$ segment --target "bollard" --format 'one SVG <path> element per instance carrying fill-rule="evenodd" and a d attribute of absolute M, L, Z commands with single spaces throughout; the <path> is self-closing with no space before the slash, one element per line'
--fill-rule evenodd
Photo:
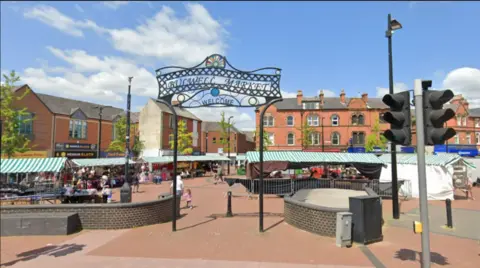
<path fill-rule="evenodd" d="M 226 217 L 231 217 L 233 216 L 232 211 L 231 200 L 232 196 L 232 192 L 230 191 L 228 191 L 227 195 L 228 199 L 227 204 L 227 210 Z"/>
<path fill-rule="evenodd" d="M 452 200 L 448 199 L 446 201 L 446 206 L 447 222 L 447 227 L 452 228 L 453 228 L 452 211 L 451 205 L 451 201 Z"/>

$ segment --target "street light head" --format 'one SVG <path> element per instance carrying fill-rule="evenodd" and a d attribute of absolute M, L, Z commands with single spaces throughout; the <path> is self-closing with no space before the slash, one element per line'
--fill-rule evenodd
<path fill-rule="evenodd" d="M 390 23 L 391 25 L 391 30 L 393 31 L 397 30 L 402 29 L 402 25 L 397 20 L 393 19 L 392 19 Z"/>
<path fill-rule="evenodd" d="M 133 78 L 134 77 L 128 77 L 129 83 L 131 83 L 131 82 Z"/>

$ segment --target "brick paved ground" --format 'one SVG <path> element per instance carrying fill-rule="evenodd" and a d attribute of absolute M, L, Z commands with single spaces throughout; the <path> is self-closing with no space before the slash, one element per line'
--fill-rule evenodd
<path fill-rule="evenodd" d="M 172 233 L 170 223 L 156 225 L 121 231 L 95 231 L 83 232 L 74 237 L 2 237 L 2 264 L 16 258 L 28 255 L 14 256 L 30 250 L 43 247 L 48 244 L 61 245 L 62 242 L 79 251 L 61 256 L 34 255 L 13 265 L 13 267 L 54 267 L 67 266 L 71 268 L 88 266 L 101 267 L 278 267 L 297 267 L 292 264 L 310 264 L 302 267 L 322 267 L 313 264 L 332 265 L 344 265 L 370 267 L 374 266 L 358 246 L 347 249 L 336 248 L 334 239 L 322 237 L 298 230 L 284 223 L 278 214 L 283 212 L 283 202 L 281 198 L 271 197 L 265 199 L 265 213 L 272 216 L 265 217 L 265 227 L 270 229 L 261 235 L 258 231 L 258 217 L 249 216 L 258 211 L 258 200 L 241 197 L 233 198 L 233 212 L 240 215 L 230 218 L 218 217 L 226 212 L 226 200 L 223 195 L 227 188 L 226 184 L 212 185 L 205 179 L 186 180 L 186 186 L 192 189 L 195 209 L 182 209 L 183 217 L 178 220 L 178 232 Z M 384 229 L 384 242 L 367 246 L 376 258 L 386 267 L 419 267 L 417 252 L 420 248 L 420 236 L 413 234 L 410 229 L 393 227 L 388 224 Z M 432 252 L 438 253 L 431 259 L 440 266 L 455 267 L 472 267 L 480 261 L 480 245 L 478 241 L 435 234 L 431 234 Z M 133 194 L 133 201 L 150 200 L 154 198 L 160 193 L 168 191 L 169 184 L 141 186 L 141 193 Z M 480 210 L 479 202 L 462 200 L 453 202 L 453 207 L 469 207 Z M 418 207 L 418 200 L 411 200 L 403 203 L 402 213 Z M 384 206 L 385 215 L 391 214 L 391 203 L 385 199 Z M 446 257 L 448 264 L 443 265 L 441 256 Z M 480 190 L 475 189 L 476 196 L 480 198 Z M 431 202 L 438 207 L 442 202 Z"/>

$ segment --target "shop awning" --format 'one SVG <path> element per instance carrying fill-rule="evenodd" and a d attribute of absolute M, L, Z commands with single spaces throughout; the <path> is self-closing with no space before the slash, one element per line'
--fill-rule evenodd
<path fill-rule="evenodd" d="M 229 161 L 231 160 L 227 157 L 218 155 L 203 155 L 199 156 L 178 156 L 177 161 L 180 162 L 198 162 L 217 161 Z M 145 162 L 152 163 L 172 163 L 173 161 L 173 156 L 163 156 L 159 157 L 146 157 L 142 158 Z"/>
<path fill-rule="evenodd" d="M 246 160 L 246 155 L 237 155 L 236 158 L 237 161 L 242 161 Z"/>
<path fill-rule="evenodd" d="M 443 154 L 429 155 L 425 155 L 425 161 L 426 165 L 447 166 L 455 163 L 462 160 L 465 164 L 471 168 L 475 168 L 474 164 L 467 161 L 459 155 L 457 154 L 441 153 Z M 397 154 L 397 164 L 410 164 L 417 165 L 417 154 Z M 379 158 L 386 163 L 391 163 L 391 154 L 384 154 Z"/>
<path fill-rule="evenodd" d="M 309 164 L 314 163 L 337 164 L 350 164 L 354 163 L 371 164 L 385 164 L 383 161 L 373 154 L 369 153 L 346 153 L 324 152 L 311 152 L 289 151 L 266 151 L 263 155 L 264 162 L 270 161 L 275 162 L 304 163 Z M 249 163 L 259 163 L 259 152 L 247 152 L 246 157 Z"/>
<path fill-rule="evenodd" d="M 69 163 L 67 158 L 57 157 L 51 158 L 37 158 L 15 159 L 0 159 L 0 173 L 4 174 L 7 173 L 26 173 L 49 172 L 59 172 Z"/>
<path fill-rule="evenodd" d="M 125 158 L 121 157 L 117 158 L 105 158 L 85 159 L 72 159 L 72 160 L 76 165 L 81 166 L 109 166 L 113 166 L 124 165 L 125 163 Z M 129 160 L 130 165 L 131 164 L 135 164 L 135 161 L 131 160 Z"/>

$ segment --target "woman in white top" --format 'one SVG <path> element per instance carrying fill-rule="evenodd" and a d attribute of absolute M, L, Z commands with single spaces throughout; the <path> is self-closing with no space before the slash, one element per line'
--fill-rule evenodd
<path fill-rule="evenodd" d="M 184 184 L 180 175 L 177 175 L 176 188 L 176 194 L 181 196 L 183 194 Z M 173 182 L 172 182 L 170 187 L 171 191 L 172 195 L 173 193 Z"/>

